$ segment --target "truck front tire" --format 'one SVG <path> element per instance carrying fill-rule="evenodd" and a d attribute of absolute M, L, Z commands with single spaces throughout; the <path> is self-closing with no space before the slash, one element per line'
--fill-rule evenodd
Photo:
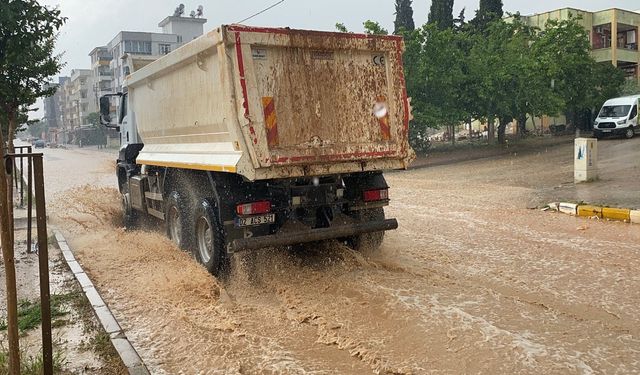
<path fill-rule="evenodd" d="M 348 241 L 349 246 L 355 250 L 364 254 L 374 254 L 378 252 L 383 241 L 385 232 L 372 232 L 350 237 Z M 385 219 L 384 208 L 380 207 L 381 208 L 373 208 L 356 211 L 352 216 L 353 216 L 362 222 L 377 221 L 381 221 Z"/>
<path fill-rule="evenodd" d="M 225 276 L 229 268 L 228 261 L 225 250 L 222 227 L 212 204 L 207 199 L 203 199 L 197 207 L 195 217 L 195 234 L 196 242 L 194 254 L 199 263 L 203 265 L 210 273 L 217 277 Z"/>

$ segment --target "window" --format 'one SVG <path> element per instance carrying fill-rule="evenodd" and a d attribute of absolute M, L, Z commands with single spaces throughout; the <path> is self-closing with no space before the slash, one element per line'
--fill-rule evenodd
<path fill-rule="evenodd" d="M 629 119 L 633 119 L 636 118 L 638 111 L 637 105 L 634 105 L 634 106 L 631 111 L 629 118 Z"/>
<path fill-rule="evenodd" d="M 108 66 L 100 66 L 98 69 L 98 71 L 99 75 L 104 76 L 110 76 L 112 75 L 111 70 Z"/>
<path fill-rule="evenodd" d="M 611 106 L 604 106 L 601 111 L 598 117 L 603 118 L 618 118 L 626 116 L 629 111 L 631 107 L 630 105 L 615 105 Z"/>
<path fill-rule="evenodd" d="M 183 41 L 183 39 L 181 35 L 177 35 L 177 41 L 178 43 L 182 43 Z"/>
<path fill-rule="evenodd" d="M 127 53 L 140 54 L 144 54 L 151 55 L 152 51 L 151 50 L 151 41 L 142 41 L 128 40 L 124 42 L 124 52 Z"/>
<path fill-rule="evenodd" d="M 160 54 L 165 55 L 171 52 L 171 46 L 168 44 L 159 44 L 159 46 Z"/>

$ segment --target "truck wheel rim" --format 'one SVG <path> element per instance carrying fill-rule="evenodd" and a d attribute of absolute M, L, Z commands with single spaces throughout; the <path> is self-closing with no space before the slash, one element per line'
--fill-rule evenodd
<path fill-rule="evenodd" d="M 168 217 L 169 225 L 169 229 L 171 238 L 176 244 L 180 244 L 181 238 L 181 229 L 179 223 L 179 213 L 176 206 L 170 208 Z"/>
<path fill-rule="evenodd" d="M 630 127 L 627 131 L 626 136 L 628 138 L 632 138 L 634 134 L 634 130 L 631 128 Z"/>
<path fill-rule="evenodd" d="M 202 217 L 198 220 L 197 231 L 198 249 L 200 258 L 203 264 L 210 262 L 213 245 L 213 236 L 210 224 L 206 218 Z"/>

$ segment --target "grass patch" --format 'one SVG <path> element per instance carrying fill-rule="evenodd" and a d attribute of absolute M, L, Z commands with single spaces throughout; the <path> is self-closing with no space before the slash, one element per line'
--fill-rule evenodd
<path fill-rule="evenodd" d="M 95 319 L 94 313 L 91 305 L 77 285 L 74 281 L 68 281 L 66 289 L 73 291 L 65 295 L 68 299 L 69 304 L 73 310 L 83 322 L 84 336 L 88 338 L 82 342 L 80 346 L 80 350 L 90 351 L 96 354 L 103 362 L 100 371 L 101 374 L 110 375 L 118 375 L 128 373 L 126 368 L 112 344 L 109 336 Z"/>
<path fill-rule="evenodd" d="M 42 323 L 41 314 L 41 305 L 39 301 L 35 302 L 23 300 L 18 303 L 18 328 L 21 333 L 37 328 Z M 58 327 L 62 325 L 63 320 L 55 320 L 70 313 L 66 306 L 72 298 L 68 292 L 68 294 L 52 295 L 50 303 L 51 307 L 51 318 Z M 0 324 L 0 331 L 5 331 L 8 327 L 6 321 L 2 321 Z"/>
<path fill-rule="evenodd" d="M 49 246 L 54 248 L 59 249 L 59 247 L 55 234 L 51 234 L 47 239 L 47 242 Z"/>
<path fill-rule="evenodd" d="M 23 375 L 39 375 L 44 372 L 44 368 L 42 355 L 32 356 L 28 355 L 22 350 L 20 357 L 20 373 Z M 56 351 L 53 355 L 53 373 L 58 374 L 63 373 L 62 371 L 67 361 L 62 352 Z M 0 347 L 0 375 L 9 375 L 9 355 L 4 347 Z"/>

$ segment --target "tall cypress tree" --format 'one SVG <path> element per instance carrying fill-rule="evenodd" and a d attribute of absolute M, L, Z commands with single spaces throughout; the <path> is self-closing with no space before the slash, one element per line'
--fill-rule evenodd
<path fill-rule="evenodd" d="M 402 31 L 412 31 L 415 29 L 415 25 L 413 17 L 412 0 L 396 0 L 395 6 L 396 12 L 395 14 L 396 16 L 394 23 L 394 34 L 398 34 Z"/>
<path fill-rule="evenodd" d="M 430 12 L 428 18 L 428 23 L 436 25 L 439 29 L 447 29 L 453 27 L 453 10 L 454 0 L 433 0 L 431 5 Z"/>
<path fill-rule="evenodd" d="M 503 8 L 503 4 L 502 0 L 480 0 L 479 7 L 478 11 L 476 12 L 476 16 L 472 22 L 475 26 L 482 30 L 484 30 L 489 23 L 497 19 L 501 19 L 504 15 Z"/>

